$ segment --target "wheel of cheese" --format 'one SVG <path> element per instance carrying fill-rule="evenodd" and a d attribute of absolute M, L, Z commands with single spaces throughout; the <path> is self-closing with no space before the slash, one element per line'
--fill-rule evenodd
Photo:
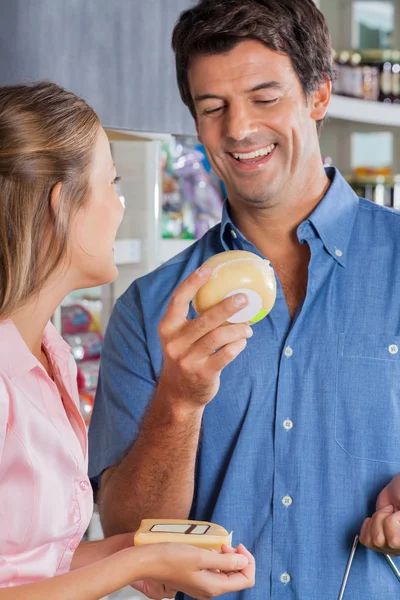
<path fill-rule="evenodd" d="M 248 305 L 227 320 L 231 323 L 237 323 L 248 322 L 253 325 L 266 317 L 274 305 L 276 297 L 276 282 L 274 272 L 268 260 L 264 259 L 253 253 L 239 250 L 219 253 L 207 260 L 204 264 L 211 268 L 213 272 L 211 279 L 204 284 L 197 293 L 193 301 L 193 306 L 200 315 L 226 298 L 239 293 L 245 294 L 248 298 Z"/>
<path fill-rule="evenodd" d="M 219 525 L 208 522 L 189 520 L 161 519 L 143 519 L 139 527 L 134 536 L 134 546 L 141 546 L 149 544 L 170 542 L 181 543 L 195 546 L 201 548 L 220 551 L 223 544 L 230 546 L 232 545 L 232 534 Z"/>

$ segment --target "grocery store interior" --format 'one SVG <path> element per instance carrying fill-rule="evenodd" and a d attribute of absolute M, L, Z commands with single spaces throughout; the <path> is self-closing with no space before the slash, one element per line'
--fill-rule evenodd
<path fill-rule="evenodd" d="M 81 291 L 67 296 L 54 317 L 54 323 L 70 345 L 79 368 L 78 378 L 82 413 L 88 426 L 95 396 L 103 336 L 114 303 L 134 279 L 149 272 L 194 242 L 220 220 L 224 193 L 223 185 L 212 171 L 201 145 L 197 140 L 191 116 L 178 97 L 170 39 L 173 25 L 180 12 L 193 3 L 189 0 L 104 1 L 70 2 L 41 0 L 35 3 L 28 2 L 17 16 L 10 2 L 0 24 L 2 38 L 13 36 L 12 45 L 23 39 L 24 66 L 17 69 L 18 52 L 0 58 L 0 76 L 2 83 L 43 78 L 52 79 L 87 98 L 97 111 L 106 127 L 120 181 L 118 192 L 125 206 L 125 215 L 115 247 L 115 259 L 119 269 L 118 279 L 110 285 Z M 400 0 L 318 0 L 317 4 L 326 16 L 332 37 L 337 74 L 327 120 L 321 134 L 321 148 L 324 164 L 337 166 L 359 195 L 379 204 L 400 210 Z M 45 51 L 43 46 L 44 26 L 51 30 L 51 37 L 60 36 L 68 49 L 79 54 L 79 68 L 72 71 L 63 57 Z M 99 519 L 96 512 L 86 538 L 101 538 Z M 44 12 L 50 18 L 70 23 L 61 31 L 43 23 Z M 130 588 L 112 597 L 138 600 L 139 594 Z"/>

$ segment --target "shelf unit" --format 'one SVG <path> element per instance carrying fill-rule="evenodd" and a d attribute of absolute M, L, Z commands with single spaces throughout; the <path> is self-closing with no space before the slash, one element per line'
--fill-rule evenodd
<path fill-rule="evenodd" d="M 350 171 L 352 162 L 351 149 L 351 134 L 357 132 L 363 133 L 372 132 L 390 132 L 393 136 L 393 173 L 400 173 L 400 105 L 395 105 L 361 100 L 334 95 L 331 100 L 326 121 L 321 134 L 321 147 L 322 155 L 331 157 L 335 166 L 344 174 Z M 352 48 L 356 38 L 354 26 L 354 0 L 316 0 L 317 4 L 327 20 L 333 47 L 338 50 L 346 48 Z M 392 39 L 393 48 L 400 48 L 400 0 L 387 0 L 393 3 L 394 11 L 394 19 Z"/>
<path fill-rule="evenodd" d="M 332 119 L 379 126 L 387 128 L 400 128 L 400 103 L 395 105 L 378 102 L 368 101 L 340 96 L 333 94 L 328 111 L 328 117 Z"/>

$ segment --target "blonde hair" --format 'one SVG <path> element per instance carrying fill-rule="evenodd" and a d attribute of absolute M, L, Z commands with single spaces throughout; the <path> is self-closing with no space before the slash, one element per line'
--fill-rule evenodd
<path fill-rule="evenodd" d="M 98 117 L 91 107 L 82 99 L 51 82 L 39 82 L 33 84 L 0 87 L 0 319 L 4 319 L 38 293 L 48 278 L 59 266 L 65 257 L 72 218 L 83 204 L 88 191 L 89 169 L 100 124 Z M 54 212 L 50 204 L 51 193 L 55 185 L 62 182 L 58 210 Z"/>

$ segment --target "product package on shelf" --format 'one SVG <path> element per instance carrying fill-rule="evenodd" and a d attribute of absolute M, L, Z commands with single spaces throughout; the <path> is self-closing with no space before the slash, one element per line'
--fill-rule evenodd
<path fill-rule="evenodd" d="M 381 206 L 385 206 L 396 210 L 400 210 L 400 175 L 392 175 L 389 169 L 376 170 L 363 168 L 365 169 L 357 168 L 354 173 L 346 178 L 347 180 L 358 195 L 372 201 Z"/>
<path fill-rule="evenodd" d="M 79 333 L 64 335 L 63 337 L 71 347 L 72 353 L 76 361 L 88 360 L 90 359 L 99 358 L 101 353 L 103 339 L 101 334 L 97 332 L 87 332 L 83 333 Z"/>
<path fill-rule="evenodd" d="M 200 146 L 191 144 L 189 140 L 175 140 L 174 144 L 166 145 L 163 150 L 163 195 L 162 238 L 198 239 L 203 236 L 206 231 L 220 221 L 221 217 L 223 196 L 220 184 L 208 165 L 205 153 Z"/>
<path fill-rule="evenodd" d="M 97 386 L 103 337 L 101 331 L 101 300 L 94 298 L 84 298 L 68 297 L 61 308 L 61 314 L 62 336 L 70 346 L 72 355 L 77 362 L 78 372 L 77 382 L 80 400 L 80 409 L 86 425 L 89 425 L 94 403 L 95 392 Z"/>
<path fill-rule="evenodd" d="M 400 103 L 400 51 L 392 50 L 371 49 L 362 51 L 344 50 L 334 53 L 334 58 L 336 69 L 336 79 L 333 86 L 334 93 L 350 97 L 395 104 Z"/>

